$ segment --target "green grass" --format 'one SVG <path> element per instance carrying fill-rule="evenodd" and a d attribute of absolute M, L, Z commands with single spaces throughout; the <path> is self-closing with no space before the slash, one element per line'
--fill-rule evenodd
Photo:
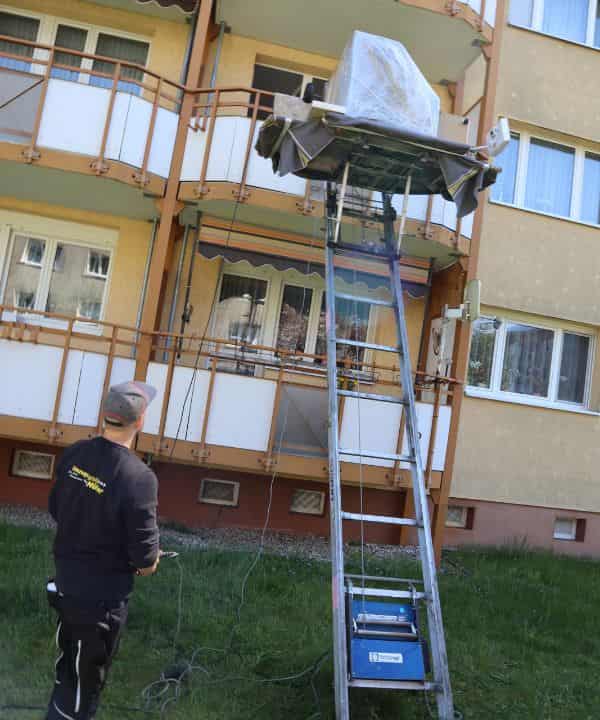
<path fill-rule="evenodd" d="M 600 564 L 514 549 L 454 552 L 440 579 L 455 702 L 466 720 L 596 720 L 600 715 L 600 625 L 597 620 L 600 591 Z M 332 718 L 331 665 L 329 657 L 312 678 L 322 706 L 320 716 L 308 675 L 292 681 L 266 683 L 265 678 L 293 675 L 311 666 L 330 646 L 329 573 L 325 563 L 263 556 L 248 581 L 245 605 L 228 654 L 203 650 L 196 659 L 206 670 L 197 670 L 186 683 L 179 701 L 165 714 L 169 719 L 236 720 L 323 720 Z M 198 645 L 219 649 L 228 644 L 236 618 L 241 581 L 253 558 L 250 553 L 195 550 L 181 554 L 184 574 L 182 623 L 176 638 L 179 572 L 176 563 L 165 561 L 156 577 L 139 579 L 130 608 L 130 621 L 105 694 L 99 720 L 156 717 L 128 711 L 121 706 L 139 707 L 141 689 L 158 677 L 165 666 L 189 657 Z M 52 682 L 54 616 L 45 603 L 44 580 L 52 571 L 51 532 L 0 525 L 0 703 L 45 705 Z M 429 718 L 422 699 L 413 695 L 359 692 L 353 696 L 353 717 L 357 720 L 413 720 Z M 416 571 L 409 560 L 389 562 L 371 561 L 368 570 L 402 574 Z M 3 711 L 0 717 L 27 720 L 44 716 L 40 711 Z"/>

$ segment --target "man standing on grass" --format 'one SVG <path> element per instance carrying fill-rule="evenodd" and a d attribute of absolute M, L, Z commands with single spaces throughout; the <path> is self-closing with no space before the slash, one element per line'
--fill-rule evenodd
<path fill-rule="evenodd" d="M 127 602 L 133 588 L 133 575 L 153 575 L 159 562 L 159 534 L 157 524 L 157 480 L 155 475 L 131 450 L 136 436 L 143 426 L 146 409 L 157 392 L 151 386 L 138 382 L 127 382 L 110 388 L 102 408 L 103 436 L 79 442 L 65 450 L 57 467 L 55 484 L 50 494 L 49 511 L 58 524 L 54 547 L 56 579 L 48 584 L 49 603 L 58 611 L 56 639 L 58 652 L 55 683 L 46 720 L 89 720 L 94 717 L 109 668 L 118 648 L 119 639 L 127 618 Z"/>

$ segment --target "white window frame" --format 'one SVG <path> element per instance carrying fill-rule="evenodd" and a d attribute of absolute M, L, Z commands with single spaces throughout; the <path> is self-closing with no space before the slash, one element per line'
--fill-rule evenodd
<path fill-rule="evenodd" d="M 27 242 L 24 247 L 20 262 L 21 263 L 29 266 L 38 268 L 42 268 L 45 260 L 46 250 L 45 241 L 37 237 L 28 237 Z M 30 241 L 35 240 L 41 241 L 44 245 L 42 256 L 42 260 L 38 263 L 30 260 L 28 256 L 29 255 Z"/>
<path fill-rule="evenodd" d="M 593 49 L 600 49 L 596 47 L 594 43 L 595 35 L 595 23 L 597 0 L 588 0 L 588 13 L 587 20 L 586 37 L 584 42 L 574 40 L 564 36 L 555 35 L 548 33 L 543 30 L 544 7 L 544 0 L 533 0 L 532 18 L 530 25 L 524 25 L 509 21 L 512 26 L 532 31 L 550 37 L 582 46 L 589 47 Z M 519 2 L 519 0 L 510 0 L 513 2 Z"/>
<path fill-rule="evenodd" d="M 105 317 L 114 269 L 118 232 L 73 222 L 9 211 L 0 210 L 0 304 L 11 304 L 4 296 L 6 289 L 15 236 L 32 237 L 46 242 L 44 258 L 35 295 L 34 309 L 30 311 L 3 312 L 3 320 L 15 320 L 17 315 L 26 318 L 28 323 L 48 327 L 65 328 L 66 321 L 40 316 L 36 312 L 44 312 L 49 291 L 53 268 L 53 261 L 57 245 L 67 246 L 71 245 L 99 251 L 110 256 L 108 275 L 105 280 L 100 321 Z M 79 319 L 74 322 L 75 331 L 100 334 L 103 328 L 95 321 Z"/>
<path fill-rule="evenodd" d="M 450 528 L 467 529 L 468 515 L 469 508 L 466 506 L 452 505 L 448 505 L 448 512 L 452 508 L 461 510 L 461 520 L 457 521 L 450 519 L 447 513 L 445 524 L 445 526 Z"/>
<path fill-rule="evenodd" d="M 554 522 L 553 539 L 558 540 L 571 541 L 575 541 L 577 536 L 577 519 L 572 517 L 556 517 Z M 573 530 L 572 533 L 566 533 L 557 531 L 556 526 L 558 522 L 567 522 L 572 523 Z"/>
<path fill-rule="evenodd" d="M 514 201 L 510 203 L 500 200 L 495 200 L 489 195 L 490 203 L 519 209 L 544 216 L 570 221 L 592 227 L 600 227 L 600 223 L 593 223 L 582 219 L 582 206 L 586 155 L 595 155 L 600 157 L 600 153 L 577 145 L 573 143 L 546 137 L 540 133 L 532 133 L 526 130 L 513 130 L 513 134 L 518 136 L 519 141 L 514 196 Z M 561 215 L 528 207 L 525 202 L 528 166 L 530 145 L 532 140 L 538 140 L 574 150 L 573 184 L 571 190 L 570 215 Z"/>
<path fill-rule="evenodd" d="M 596 341 L 594 335 L 567 328 L 559 328 L 512 318 L 494 318 L 483 315 L 481 320 L 499 321 L 500 325 L 496 329 L 489 388 L 467 385 L 468 394 L 472 396 L 509 401 L 553 408 L 584 410 L 589 408 L 594 360 L 596 351 Z M 543 397 L 521 393 L 515 393 L 501 390 L 502 374 L 507 335 L 507 324 L 519 324 L 544 330 L 549 330 L 554 333 L 551 363 L 547 397 Z M 558 395 L 564 333 L 589 338 L 589 344 L 583 402 L 579 403 L 559 400 Z"/>
<path fill-rule="evenodd" d="M 87 257 L 86 266 L 84 271 L 84 275 L 88 277 L 96 278 L 101 279 L 107 279 L 108 275 L 110 271 L 110 253 L 96 248 L 89 248 Z M 97 272 L 93 272 L 90 268 L 90 262 L 92 254 L 93 253 L 100 255 L 109 255 L 109 264 L 107 273 Z"/>
<path fill-rule="evenodd" d="M 96 49 L 99 35 L 104 34 L 145 43 L 148 45 L 148 54 L 145 67 L 149 69 L 151 65 L 152 43 L 150 37 L 128 32 L 120 29 L 84 23 L 64 17 L 37 13 L 28 10 L 0 4 L 0 11 L 19 16 L 32 18 L 40 21 L 36 42 L 46 45 L 54 45 L 59 24 L 85 30 L 87 35 L 83 53 L 92 55 L 96 54 Z M 45 65 L 36 64 L 35 60 L 46 60 L 48 56 L 47 51 L 35 48 L 31 63 L 31 74 L 45 74 Z M 85 72 L 92 70 L 93 60 L 84 58 L 79 69 L 73 67 L 73 72 L 79 72 L 78 83 L 89 84 L 90 75 Z"/>

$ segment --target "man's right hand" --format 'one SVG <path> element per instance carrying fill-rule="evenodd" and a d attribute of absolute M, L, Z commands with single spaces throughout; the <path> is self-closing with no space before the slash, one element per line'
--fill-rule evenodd
<path fill-rule="evenodd" d="M 151 575 L 155 573 L 158 567 L 160 561 L 160 557 L 157 557 L 156 560 L 152 566 L 145 568 L 141 568 L 136 571 L 136 574 L 142 576 L 147 576 Z"/>

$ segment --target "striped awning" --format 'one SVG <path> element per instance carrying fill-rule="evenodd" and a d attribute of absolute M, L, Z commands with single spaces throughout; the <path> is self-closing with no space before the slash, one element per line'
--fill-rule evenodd
<path fill-rule="evenodd" d="M 177 7 L 185 13 L 193 13 L 200 0 L 136 0 L 136 2 L 143 4 L 153 3 L 165 8 L 174 6 Z"/>

